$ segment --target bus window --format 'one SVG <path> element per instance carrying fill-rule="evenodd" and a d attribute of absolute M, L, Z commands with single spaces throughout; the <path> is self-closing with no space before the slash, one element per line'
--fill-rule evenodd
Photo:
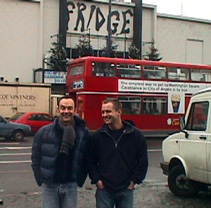
<path fill-rule="evenodd" d="M 145 66 L 143 67 L 144 73 L 144 78 L 149 79 L 166 79 L 166 67 L 156 66 Z"/>
<path fill-rule="evenodd" d="M 210 82 L 211 80 L 211 71 L 209 70 L 192 69 L 191 69 L 191 79 L 194 81 L 203 81 Z"/>
<path fill-rule="evenodd" d="M 77 66 L 71 67 L 70 71 L 70 75 L 72 76 L 79 75 L 83 74 L 84 70 L 84 69 L 83 65 L 81 65 Z"/>
<path fill-rule="evenodd" d="M 144 112 L 145 114 L 156 115 L 162 115 L 166 114 L 167 104 L 166 98 L 155 98 L 147 97 L 143 99 L 144 107 Z"/>
<path fill-rule="evenodd" d="M 122 105 L 123 113 L 123 114 L 128 115 L 140 115 L 141 113 L 141 98 L 139 97 L 118 97 L 118 98 Z"/>
<path fill-rule="evenodd" d="M 141 67 L 140 65 L 128 64 L 118 64 L 116 65 L 117 67 L 117 72 L 119 77 L 125 77 L 136 78 L 140 78 L 141 76 Z"/>
<path fill-rule="evenodd" d="M 92 73 L 94 76 L 101 77 L 114 77 L 115 75 L 115 65 L 111 63 L 99 62 L 93 62 L 92 65 Z"/>
<path fill-rule="evenodd" d="M 169 79 L 174 80 L 187 80 L 191 79 L 189 77 L 189 69 L 187 68 L 180 68 L 170 67 L 169 70 L 168 75 Z"/>

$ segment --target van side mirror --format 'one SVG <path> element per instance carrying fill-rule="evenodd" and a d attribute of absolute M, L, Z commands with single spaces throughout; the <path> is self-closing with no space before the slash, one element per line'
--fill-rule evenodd
<path fill-rule="evenodd" d="M 181 131 L 183 131 L 185 127 L 185 120 L 183 116 L 181 117 L 180 118 L 180 127 Z"/>
<path fill-rule="evenodd" d="M 180 119 L 180 127 L 181 131 L 185 134 L 185 138 L 188 138 L 188 133 L 185 129 L 185 119 L 186 118 L 182 117 Z"/>

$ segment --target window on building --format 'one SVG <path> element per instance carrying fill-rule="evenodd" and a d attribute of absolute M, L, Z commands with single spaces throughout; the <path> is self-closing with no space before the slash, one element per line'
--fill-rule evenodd
<path fill-rule="evenodd" d="M 145 97 L 143 101 L 144 107 L 144 112 L 145 114 L 154 115 L 162 115 L 166 114 L 167 104 L 166 98 L 159 98 L 149 97 Z"/>
<path fill-rule="evenodd" d="M 123 113 L 123 114 L 128 115 L 140 115 L 141 113 L 141 98 L 139 97 L 118 97 L 118 98 L 122 105 Z"/>
<path fill-rule="evenodd" d="M 144 78 L 149 79 L 166 79 L 166 67 L 156 66 L 144 66 L 143 68 L 144 74 Z"/>
<path fill-rule="evenodd" d="M 189 73 L 189 69 L 187 68 L 182 68 L 170 67 L 169 70 L 168 74 L 168 78 L 172 80 L 189 80 L 190 78 Z"/>
<path fill-rule="evenodd" d="M 197 103 L 193 103 L 191 107 L 191 108 L 187 122 L 186 127 L 187 130 L 201 131 L 205 131 L 207 127 L 207 119 L 209 104 L 208 102 L 199 102 Z"/>

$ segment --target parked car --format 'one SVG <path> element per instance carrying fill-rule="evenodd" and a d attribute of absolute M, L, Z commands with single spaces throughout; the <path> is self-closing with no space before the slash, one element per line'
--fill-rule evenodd
<path fill-rule="evenodd" d="M 54 117 L 52 115 L 45 113 L 37 113 L 31 112 L 29 113 L 18 113 L 11 117 L 10 120 L 16 123 L 20 123 L 29 125 L 31 128 L 32 134 L 36 133 L 42 126 L 52 123 L 54 121 Z"/>
<path fill-rule="evenodd" d="M 168 137 L 163 141 L 162 148 L 164 163 L 160 163 L 164 174 L 168 175 L 168 183 L 170 191 L 175 195 L 181 197 L 190 197 L 196 195 L 199 191 L 203 190 L 208 190 L 208 188 L 211 184 L 211 89 L 207 89 L 199 92 L 193 95 L 191 99 L 184 119 L 181 119 L 181 131 L 172 135 Z"/>
<path fill-rule="evenodd" d="M 31 127 L 28 125 L 15 123 L 7 120 L 4 117 L 0 116 L 0 137 L 4 137 L 6 139 L 10 139 L 12 138 L 17 141 L 21 141 L 23 140 L 25 136 L 29 136 L 31 133 Z"/>

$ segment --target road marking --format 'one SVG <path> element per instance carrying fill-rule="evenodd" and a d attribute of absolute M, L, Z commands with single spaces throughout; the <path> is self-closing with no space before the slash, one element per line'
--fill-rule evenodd
<path fill-rule="evenodd" d="M 158 182 L 150 180 L 146 180 L 143 184 L 145 185 L 154 186 L 166 186 L 167 184 L 167 182 L 166 181 L 162 182 Z"/>
<path fill-rule="evenodd" d="M 14 150 L 27 149 L 31 149 L 31 147 L 0 147 L 0 150 L 6 150 L 4 149 L 10 150 Z M 163 150 L 161 149 L 148 149 L 148 152 L 160 152 Z"/>
<path fill-rule="evenodd" d="M 148 152 L 162 152 L 162 149 L 148 149 Z"/>
<path fill-rule="evenodd" d="M 0 161 L 0 164 L 9 164 L 22 163 L 31 163 L 31 160 L 26 160 L 28 161 Z"/>
<path fill-rule="evenodd" d="M 31 149 L 31 147 L 0 147 L 0 150 L 16 150 L 27 149 Z"/>
<path fill-rule="evenodd" d="M 27 192 L 25 193 L 24 194 L 32 196 L 35 195 L 40 195 L 43 193 L 41 192 L 28 192 L 30 193 Z M 5 194 L 1 196 L 5 197 L 8 197 L 17 196 L 17 194 Z M 23 194 L 22 192 L 21 194 Z"/>
<path fill-rule="evenodd" d="M 31 153 L 4 153 L 0 154 L 0 156 L 20 156 L 31 155 Z"/>
<path fill-rule="evenodd" d="M 36 195 L 41 195 L 43 193 L 41 192 L 32 192 L 30 193 L 27 194 L 31 196 Z"/>
<path fill-rule="evenodd" d="M 11 143 L 7 142 L 3 143 L 4 142 L 0 143 L 1 146 L 2 144 L 5 145 L 17 145 L 21 143 Z"/>
<path fill-rule="evenodd" d="M 0 189 L 0 192 L 4 192 L 4 190 L 2 189 Z"/>
<path fill-rule="evenodd" d="M 25 173 L 30 172 L 31 174 L 32 170 L 31 169 L 29 170 L 16 170 L 4 171 L 0 171 L 1 174 L 16 173 Z"/>

